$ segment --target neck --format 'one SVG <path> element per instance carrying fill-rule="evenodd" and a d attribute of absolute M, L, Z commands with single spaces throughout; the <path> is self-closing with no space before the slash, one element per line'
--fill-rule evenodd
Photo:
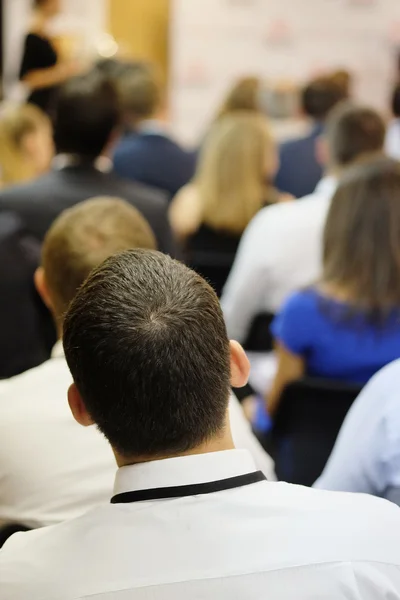
<path fill-rule="evenodd" d="M 212 453 L 235 449 L 234 443 L 232 437 L 230 426 L 226 425 L 224 429 L 220 435 L 215 437 L 208 441 L 201 444 L 195 448 L 182 453 L 150 456 L 127 457 L 123 456 L 114 448 L 114 453 L 118 467 L 128 466 L 143 463 L 181 457 Z"/>

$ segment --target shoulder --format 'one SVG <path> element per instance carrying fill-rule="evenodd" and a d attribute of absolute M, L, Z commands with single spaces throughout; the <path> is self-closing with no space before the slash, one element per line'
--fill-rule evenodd
<path fill-rule="evenodd" d="M 350 562 L 367 561 L 380 562 L 400 566 L 400 553 L 398 549 L 398 539 L 400 528 L 400 511 L 397 506 L 385 500 L 370 495 L 319 490 L 282 483 L 270 483 L 269 496 L 274 495 L 276 502 L 291 508 L 289 511 L 297 521 L 301 520 L 308 547 L 316 546 L 324 547 L 327 560 L 346 560 Z"/>
<path fill-rule="evenodd" d="M 168 202 L 167 195 L 161 191 L 150 186 L 137 182 L 132 182 L 121 178 L 113 174 L 110 180 L 115 186 L 119 193 L 124 195 L 127 200 L 137 206 L 141 210 L 147 212 L 151 210 L 167 211 Z"/>
<path fill-rule="evenodd" d="M 11 200 L 14 202 L 20 199 L 31 198 L 36 199 L 36 194 L 48 186 L 52 186 L 57 179 L 57 173 L 51 172 L 38 178 L 31 182 L 27 183 L 14 185 L 0 190 L 0 209 L 2 204 L 2 203 Z"/>
<path fill-rule="evenodd" d="M 0 401 L 1 427 L 6 426 L 8 421 L 15 416 L 20 419 L 21 415 L 20 409 L 23 404 L 25 406 L 24 413 L 31 406 L 40 419 L 40 414 L 36 411 L 41 402 L 46 403 L 46 399 L 51 396 L 52 400 L 64 397 L 72 378 L 65 360 L 61 359 L 51 359 L 39 366 L 29 370 L 24 373 L 0 382 Z M 57 405 L 57 401 L 53 404 Z"/>

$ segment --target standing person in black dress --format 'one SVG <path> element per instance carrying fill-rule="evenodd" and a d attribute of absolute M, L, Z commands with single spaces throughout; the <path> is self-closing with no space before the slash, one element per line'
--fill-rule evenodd
<path fill-rule="evenodd" d="M 74 62 L 59 62 L 55 47 L 49 38 L 47 29 L 50 21 L 60 12 L 61 7 L 60 0 L 34 0 L 34 14 L 25 41 L 23 56 L 20 72 L 20 80 L 30 88 L 29 102 L 38 106 L 46 112 L 50 111 L 53 97 L 58 85 L 77 73 L 78 65 Z"/>

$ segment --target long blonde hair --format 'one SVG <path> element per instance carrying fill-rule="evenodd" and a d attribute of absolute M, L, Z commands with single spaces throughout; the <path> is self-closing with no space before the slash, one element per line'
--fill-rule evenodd
<path fill-rule="evenodd" d="M 34 132 L 43 125 L 50 126 L 50 122 L 47 116 L 40 109 L 33 105 L 27 104 L 21 105 L 7 106 L 0 111 L 0 180 L 3 185 L 9 185 L 17 183 L 21 183 L 33 178 L 36 174 L 33 166 L 24 154 L 23 145 L 24 137 Z"/>
<path fill-rule="evenodd" d="M 207 137 L 200 155 L 199 164 L 194 181 L 201 203 L 202 223 L 216 230 L 221 230 L 234 234 L 241 234 L 258 210 L 269 201 L 267 179 L 268 165 L 271 165 L 271 176 L 276 162 L 275 145 L 266 119 L 262 115 L 246 111 L 239 111 L 223 117 L 214 123 Z"/>

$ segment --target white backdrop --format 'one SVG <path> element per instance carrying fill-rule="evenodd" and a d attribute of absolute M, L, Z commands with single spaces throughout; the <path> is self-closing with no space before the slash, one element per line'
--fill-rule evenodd
<path fill-rule="evenodd" d="M 299 81 L 330 68 L 347 68 L 355 74 L 355 92 L 360 99 L 382 108 L 386 106 L 400 42 L 400 0 L 173 0 L 171 28 L 171 114 L 174 128 L 182 139 L 192 143 L 198 140 L 217 105 L 234 79 L 244 74 L 254 74 L 274 80 L 288 79 Z"/>
<path fill-rule="evenodd" d="M 4 85 L 6 97 L 17 93 L 15 84 L 18 79 L 18 73 L 22 55 L 23 40 L 30 17 L 31 0 L 4 0 Z M 81 36 L 87 48 L 95 44 L 99 36 L 106 30 L 107 18 L 108 0 L 63 0 L 63 13 L 54 23 L 55 31 L 70 32 Z"/>

